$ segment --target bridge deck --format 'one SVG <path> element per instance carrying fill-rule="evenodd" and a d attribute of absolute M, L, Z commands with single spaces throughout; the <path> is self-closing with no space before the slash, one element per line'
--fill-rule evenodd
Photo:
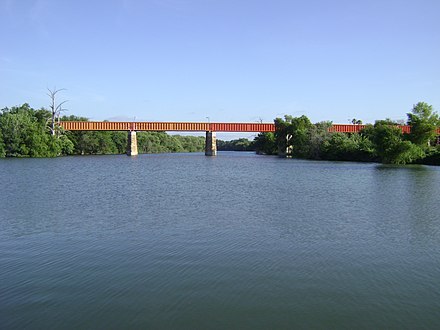
<path fill-rule="evenodd" d="M 271 123 L 207 123 L 185 122 L 104 122 L 82 121 L 63 121 L 59 124 L 66 130 L 75 131 L 174 131 L 203 132 L 207 131 L 224 132 L 275 132 L 275 124 Z M 329 130 L 333 132 L 356 133 L 366 127 L 366 125 L 342 124 L 333 124 Z M 410 132 L 410 126 L 403 125 L 399 126 L 405 134 Z M 440 128 L 436 131 L 440 136 Z"/>
<path fill-rule="evenodd" d="M 59 124 L 66 130 L 84 130 L 123 131 L 184 131 L 203 132 L 207 131 L 226 132 L 271 132 L 275 131 L 275 125 L 271 123 L 263 124 L 265 123 L 206 123 L 184 122 L 94 122 L 64 121 Z"/>

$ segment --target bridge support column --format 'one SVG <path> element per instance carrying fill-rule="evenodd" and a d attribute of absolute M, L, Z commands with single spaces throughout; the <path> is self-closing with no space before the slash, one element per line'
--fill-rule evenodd
<path fill-rule="evenodd" d="M 207 131 L 206 134 L 205 151 L 205 155 L 208 156 L 216 156 L 217 154 L 216 135 L 216 133 L 211 131 Z"/>
<path fill-rule="evenodd" d="M 137 131 L 128 131 L 128 135 L 127 154 L 129 156 L 134 156 L 138 155 L 137 139 L 136 132 Z"/>
<path fill-rule="evenodd" d="M 291 134 L 287 134 L 286 137 L 286 141 L 284 146 L 278 146 L 278 156 L 280 157 L 291 158 L 292 156 L 292 146 L 290 142 L 291 142 L 292 136 Z"/>

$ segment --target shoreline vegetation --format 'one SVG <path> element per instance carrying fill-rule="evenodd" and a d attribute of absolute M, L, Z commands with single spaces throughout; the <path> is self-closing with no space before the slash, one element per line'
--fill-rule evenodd
<path fill-rule="evenodd" d="M 311 123 L 306 116 L 297 117 L 287 116 L 275 119 L 276 132 L 261 133 L 252 141 L 243 138 L 229 141 L 217 140 L 218 151 L 254 151 L 261 154 L 316 160 L 375 162 L 394 164 L 417 164 L 440 165 L 440 147 L 436 131 L 440 124 L 439 116 L 428 103 L 418 102 L 407 115 L 407 125 L 411 125 L 411 133 L 405 135 L 397 126 L 405 123 L 388 120 L 377 120 L 374 125 L 370 124 L 358 133 L 347 133 L 329 132 L 332 122 Z M 71 155 L 124 154 L 127 147 L 127 132 L 99 131 L 63 131 L 54 125 L 52 113 L 44 108 L 36 110 L 26 104 L 0 110 L 0 157 L 53 157 Z M 170 135 L 165 132 L 138 132 L 137 136 L 139 153 L 200 152 L 204 150 L 205 138 L 201 136 L 190 136 Z M 72 115 L 58 118 L 64 121 L 87 121 L 87 118 Z M 353 119 L 352 124 L 363 124 L 360 120 Z"/>
<path fill-rule="evenodd" d="M 315 160 L 374 162 L 390 164 L 415 164 L 440 165 L 440 153 L 439 136 L 437 136 L 437 129 L 440 125 L 439 115 L 434 111 L 432 106 L 424 102 L 418 102 L 407 115 L 406 124 L 412 127 L 410 134 L 404 134 L 398 126 L 406 123 L 404 121 L 396 122 L 389 119 L 378 120 L 374 124 L 368 124 L 358 133 L 347 133 L 329 132 L 332 122 L 323 122 L 312 124 L 306 116 L 294 117 L 286 115 L 284 119 L 275 118 L 275 133 L 260 133 L 255 140 L 257 153 L 282 155 L 288 157 Z M 353 119 L 352 124 L 363 124 L 360 120 Z"/>

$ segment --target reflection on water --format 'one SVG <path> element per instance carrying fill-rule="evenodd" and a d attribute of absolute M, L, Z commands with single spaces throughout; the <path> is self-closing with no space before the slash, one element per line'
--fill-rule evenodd
<path fill-rule="evenodd" d="M 420 166 L 389 166 L 374 164 L 305 161 L 259 156 L 249 153 L 220 153 L 219 157 L 205 157 L 201 154 L 77 157 L 50 159 L 0 159 L 0 177 L 3 183 L 0 201 L 0 328 L 114 328 L 131 327 L 154 328 L 352 328 L 434 328 L 440 324 L 440 244 L 439 168 Z"/>

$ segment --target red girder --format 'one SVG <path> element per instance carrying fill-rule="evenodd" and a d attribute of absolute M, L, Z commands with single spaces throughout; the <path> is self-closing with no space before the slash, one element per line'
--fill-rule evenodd
<path fill-rule="evenodd" d="M 201 132 L 205 131 L 224 132 L 275 132 L 275 124 L 271 123 L 206 123 L 184 122 L 113 122 L 73 121 L 63 121 L 59 124 L 66 130 L 72 131 L 76 130 L 85 131 L 149 131 L 194 131 Z M 329 130 L 333 132 L 356 133 L 366 127 L 366 125 L 342 124 L 333 124 Z M 402 125 L 400 127 L 403 133 L 410 133 L 410 126 Z M 440 128 L 436 130 L 440 136 Z"/>
<path fill-rule="evenodd" d="M 205 123 L 183 122 L 94 122 L 64 121 L 59 124 L 65 129 L 70 131 L 77 130 L 89 131 L 87 130 L 98 131 L 127 131 L 131 130 L 138 131 L 197 131 L 201 132 L 205 131 L 226 132 L 271 132 L 275 131 L 275 125 L 271 123 Z"/>

